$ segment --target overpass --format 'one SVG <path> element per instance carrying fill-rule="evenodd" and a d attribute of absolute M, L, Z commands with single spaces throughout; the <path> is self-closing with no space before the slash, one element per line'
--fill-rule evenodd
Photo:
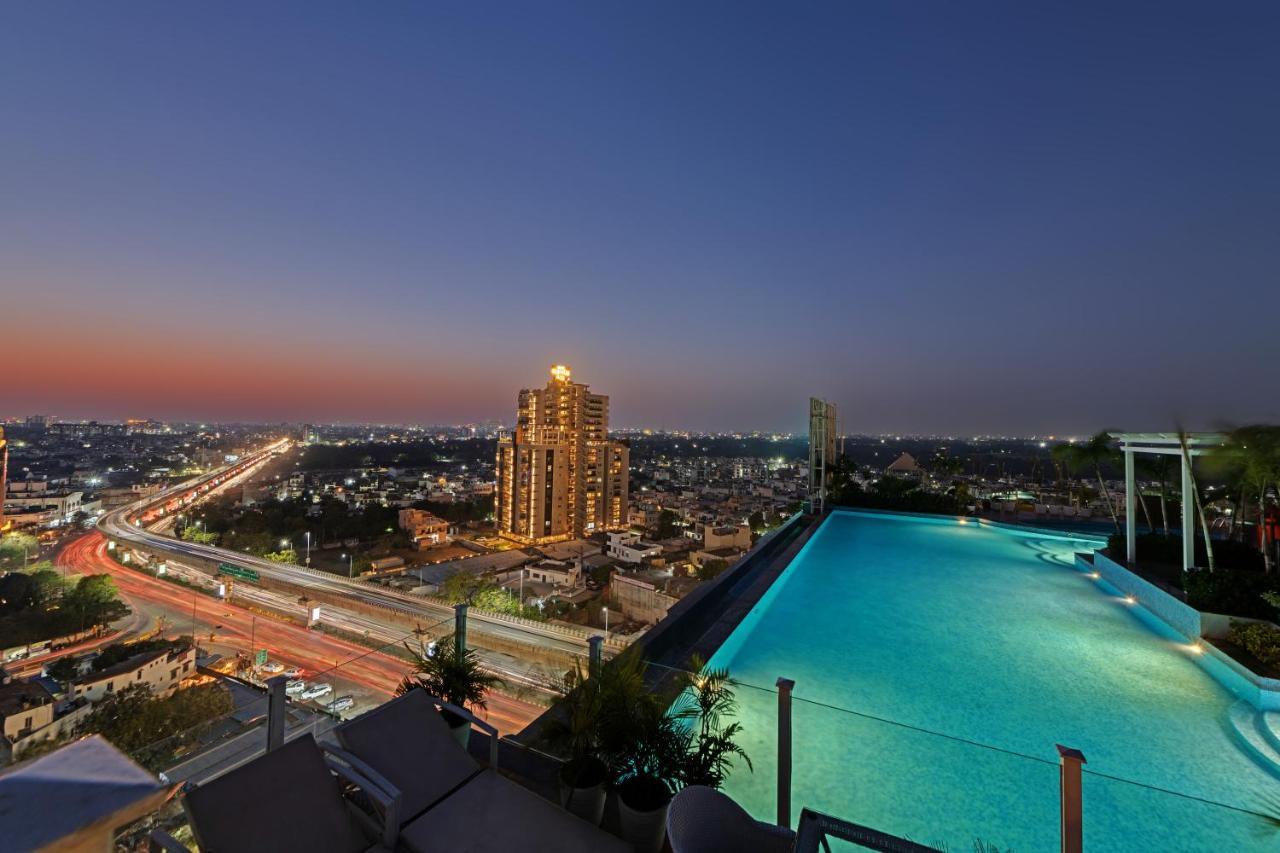
<path fill-rule="evenodd" d="M 409 630 L 423 624 L 436 624 L 453 618 L 452 606 L 299 565 L 275 562 L 244 553 L 176 539 L 148 529 L 149 525 L 198 500 L 212 490 L 290 447 L 289 439 L 282 439 L 240 461 L 103 515 L 97 526 L 110 540 L 152 554 L 169 555 L 210 574 L 222 574 L 239 582 L 293 593 L 313 601 L 359 611 L 404 625 Z M 478 640 L 484 637 L 504 648 L 530 648 L 571 656 L 586 657 L 588 639 L 599 632 L 474 610 L 468 613 L 468 634 Z M 606 643 L 609 652 L 621 651 L 626 644 L 611 638 Z"/>

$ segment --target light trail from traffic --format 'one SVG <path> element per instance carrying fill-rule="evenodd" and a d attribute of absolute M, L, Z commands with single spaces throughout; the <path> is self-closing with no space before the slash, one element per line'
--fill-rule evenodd
<path fill-rule="evenodd" d="M 107 513 L 98 522 L 99 530 L 118 542 L 125 542 L 142 550 L 232 565 L 307 593 L 325 595 L 381 609 L 413 621 L 434 622 L 452 618 L 452 608 L 403 593 L 294 564 L 280 563 L 238 552 L 171 538 L 146 528 L 146 524 L 164 517 L 171 512 L 155 513 L 154 506 L 181 507 L 201 498 L 207 491 L 257 466 L 288 446 L 288 441 L 283 439 L 246 459 L 200 479 L 189 481 L 144 501 Z M 586 657 L 588 632 L 474 611 L 467 615 L 475 634 L 485 634 L 516 643 L 535 646 L 578 658 Z M 622 642 L 609 638 L 604 643 L 616 651 L 626 646 Z"/>
<path fill-rule="evenodd" d="M 183 627 L 191 624 L 193 612 L 195 621 L 217 626 L 217 640 L 245 648 L 266 648 L 272 657 L 304 669 L 304 678 L 311 679 L 329 672 L 365 687 L 388 700 L 410 668 L 408 661 L 289 622 L 275 620 L 234 603 L 211 598 L 199 592 L 121 565 L 106 552 L 107 540 L 101 533 L 91 533 L 67 545 L 58 557 L 59 563 L 83 574 L 110 574 L 124 597 L 134 601 L 147 601 L 175 614 L 171 622 L 176 633 L 191 633 Z M 543 711 L 541 707 L 492 691 L 487 698 L 489 709 L 478 713 L 505 734 L 521 730 Z M 411 633 L 401 639 L 412 642 L 415 636 Z"/>

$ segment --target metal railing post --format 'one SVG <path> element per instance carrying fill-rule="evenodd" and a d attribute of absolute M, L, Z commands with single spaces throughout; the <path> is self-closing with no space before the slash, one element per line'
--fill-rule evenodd
<path fill-rule="evenodd" d="M 792 693 L 795 683 L 792 679 L 778 677 L 776 684 L 778 691 L 778 744 L 777 767 L 777 825 L 790 828 L 791 822 L 792 740 Z"/>
<path fill-rule="evenodd" d="M 455 606 L 455 638 L 456 648 L 459 659 L 465 656 L 467 642 L 467 617 L 468 605 L 465 603 L 460 603 Z"/>
<path fill-rule="evenodd" d="M 284 741 L 286 710 L 286 698 L 285 687 L 288 680 L 286 676 L 277 676 L 268 680 L 267 684 L 268 692 L 267 751 L 269 752 L 283 745 Z"/>
<path fill-rule="evenodd" d="M 599 675 L 603 660 L 603 637 L 599 636 L 593 636 L 588 639 L 589 657 L 588 675 L 593 678 Z"/>
<path fill-rule="evenodd" d="M 1082 766 L 1086 761 L 1081 751 L 1058 744 L 1056 747 L 1060 757 L 1060 789 L 1061 853 L 1082 853 Z"/>

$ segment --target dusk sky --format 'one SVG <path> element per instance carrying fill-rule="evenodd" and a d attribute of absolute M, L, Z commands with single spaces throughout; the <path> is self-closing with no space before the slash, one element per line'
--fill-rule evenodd
<path fill-rule="evenodd" d="M 599 2 L 583 3 L 5 3 L 0 12 L 0 417 L 46 412 L 67 417 L 452 423 L 513 416 L 517 389 L 542 383 L 557 360 L 612 400 L 614 425 L 704 429 L 803 429 L 808 395 L 836 400 L 849 431 L 1060 433 L 1108 428 L 1144 430 L 1280 418 L 1280 3 Z"/>

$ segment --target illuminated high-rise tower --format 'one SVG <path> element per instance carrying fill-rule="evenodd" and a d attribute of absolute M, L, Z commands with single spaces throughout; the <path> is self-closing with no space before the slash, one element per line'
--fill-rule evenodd
<path fill-rule="evenodd" d="M 591 393 L 586 385 L 572 381 L 569 367 L 558 365 L 551 367 L 551 379 L 543 389 L 523 389 L 519 395 L 515 431 L 499 439 L 497 455 L 497 486 L 496 509 L 500 534 L 529 545 L 576 538 L 601 531 L 626 529 L 628 514 L 629 445 L 608 439 L 608 396 Z"/>

